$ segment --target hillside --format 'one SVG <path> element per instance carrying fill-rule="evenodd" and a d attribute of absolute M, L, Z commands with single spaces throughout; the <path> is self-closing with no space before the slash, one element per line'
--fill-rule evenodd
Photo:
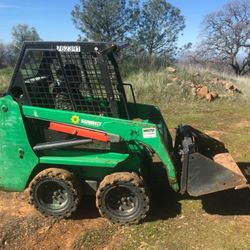
<path fill-rule="evenodd" d="M 180 66 L 178 67 L 170 67 L 157 71 L 150 72 L 140 71 L 130 75 L 124 80 L 127 82 L 132 83 L 135 90 L 136 97 L 140 102 L 153 103 L 160 105 L 170 104 L 173 102 L 186 102 L 195 104 L 203 99 L 210 101 L 216 100 L 233 102 L 234 100 L 249 101 L 250 99 L 250 90 L 249 86 L 250 78 L 246 77 L 237 77 L 233 75 L 222 74 L 218 72 L 208 69 L 204 69 L 190 66 L 188 67 Z M 208 92 L 203 93 L 199 94 L 199 88 L 203 87 L 207 87 Z M 216 94 L 216 98 L 211 98 L 210 93 Z"/>
<path fill-rule="evenodd" d="M 167 104 L 170 104 L 174 102 L 186 102 L 195 104 L 203 99 L 210 101 L 216 100 L 233 102 L 235 100 L 246 101 L 250 101 L 250 89 L 249 87 L 250 77 L 237 77 L 233 75 L 228 75 L 225 73 L 221 73 L 208 69 L 198 68 L 191 65 L 187 67 L 182 65 L 177 67 L 170 67 L 156 71 L 151 71 L 139 70 L 127 75 L 123 78 L 124 82 L 132 83 L 137 101 L 145 103 L 153 103 L 163 107 Z M 0 93 L 6 91 L 8 85 L 11 78 L 12 70 L 11 68 L 7 68 L 3 69 L 0 69 Z M 208 94 L 205 90 L 205 95 L 200 95 L 197 90 L 205 86 L 208 88 Z M 216 94 L 215 98 L 211 97 L 211 95 L 205 96 L 210 93 Z M 129 89 L 128 89 L 127 93 L 131 101 L 132 101 Z"/>

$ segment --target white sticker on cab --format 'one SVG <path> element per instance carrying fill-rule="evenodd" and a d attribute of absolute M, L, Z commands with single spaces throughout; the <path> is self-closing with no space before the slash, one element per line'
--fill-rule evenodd
<path fill-rule="evenodd" d="M 79 46 L 56 46 L 57 51 L 62 52 L 81 52 L 81 47 Z"/>
<path fill-rule="evenodd" d="M 156 128 L 143 128 L 143 138 L 156 138 Z"/>

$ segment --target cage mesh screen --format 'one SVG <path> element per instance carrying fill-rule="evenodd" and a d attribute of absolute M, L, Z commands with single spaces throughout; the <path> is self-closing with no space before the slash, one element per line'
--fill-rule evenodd
<path fill-rule="evenodd" d="M 30 99 L 32 105 L 41 107 L 65 110 L 81 112 L 102 115 L 112 115 L 111 109 L 107 94 L 103 77 L 100 68 L 98 58 L 95 52 L 60 52 L 52 50 L 48 51 L 30 50 L 26 52 L 21 68 L 21 73 L 25 83 Z M 112 61 L 108 58 L 107 68 L 110 82 L 111 82 L 114 95 L 116 101 L 120 101 L 120 95 L 117 87 L 118 83 L 117 76 Z"/>

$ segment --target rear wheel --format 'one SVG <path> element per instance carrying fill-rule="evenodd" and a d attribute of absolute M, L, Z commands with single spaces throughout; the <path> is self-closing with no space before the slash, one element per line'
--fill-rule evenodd
<path fill-rule="evenodd" d="M 30 185 L 30 203 L 39 211 L 46 216 L 50 216 L 58 218 L 66 218 L 70 216 L 76 210 L 81 197 L 81 192 L 79 183 L 71 172 L 61 169 L 50 168 L 43 171 L 38 174 L 33 180 Z"/>
<path fill-rule="evenodd" d="M 147 213 L 149 210 L 149 198 L 143 185 L 143 181 L 134 173 L 129 173 L 126 172 L 122 173 L 116 173 L 106 176 L 101 183 L 97 191 L 96 200 L 96 204 L 98 208 L 101 215 L 107 218 L 114 223 L 123 224 L 137 224 L 141 219 L 145 218 Z"/>

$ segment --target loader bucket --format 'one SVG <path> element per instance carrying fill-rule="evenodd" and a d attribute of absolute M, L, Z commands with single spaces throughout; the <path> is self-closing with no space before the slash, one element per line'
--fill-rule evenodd
<path fill-rule="evenodd" d="M 177 134 L 182 140 L 182 162 L 181 185 L 180 193 L 187 193 L 193 196 L 198 196 L 233 188 L 238 189 L 249 186 L 246 179 L 228 151 L 225 147 L 223 143 L 189 126 L 182 126 L 177 129 Z"/>

